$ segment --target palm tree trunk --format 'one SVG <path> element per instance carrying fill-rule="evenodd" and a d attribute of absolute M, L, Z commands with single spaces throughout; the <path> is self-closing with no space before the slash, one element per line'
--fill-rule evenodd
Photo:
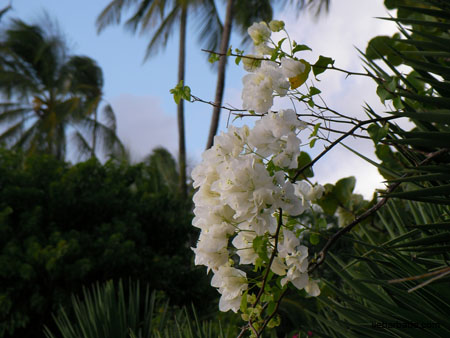
<path fill-rule="evenodd" d="M 180 100 L 177 109 L 178 128 L 179 140 L 179 165 L 180 173 L 179 177 L 180 181 L 179 183 L 181 196 L 186 197 L 187 196 L 186 173 L 186 154 L 185 139 L 184 116 L 184 100 Z M 184 4 L 181 11 L 180 30 L 179 52 L 178 69 L 178 83 L 182 80 L 184 84 L 185 68 L 185 60 L 186 38 L 187 9 L 187 6 L 188 5 Z"/>
<path fill-rule="evenodd" d="M 94 121 L 93 136 L 93 142 L 92 149 L 91 158 L 95 158 L 97 156 L 95 155 L 97 140 L 97 118 L 98 120 L 97 112 L 97 108 L 95 108 L 94 115 Z"/>
<path fill-rule="evenodd" d="M 228 47 L 230 39 L 232 25 L 233 7 L 233 0 L 228 0 L 227 3 L 226 16 L 225 20 L 223 33 L 222 33 L 220 50 L 221 56 L 219 61 L 218 70 L 218 74 L 216 87 L 215 100 L 215 105 L 213 109 L 213 113 L 206 149 L 209 149 L 213 144 L 214 136 L 216 135 L 218 128 L 221 107 L 223 98 L 225 79 L 225 73 L 227 58 L 224 54 L 226 54 Z"/>

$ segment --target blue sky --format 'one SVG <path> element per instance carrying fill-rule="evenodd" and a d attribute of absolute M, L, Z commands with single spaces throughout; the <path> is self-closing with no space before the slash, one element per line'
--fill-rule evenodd
<path fill-rule="evenodd" d="M 39 22 L 46 12 L 50 18 L 56 20 L 61 30 L 67 38 L 73 53 L 90 56 L 97 61 L 103 70 L 105 81 L 104 91 L 106 100 L 111 103 L 117 115 L 119 133 L 136 160 L 150 153 L 155 146 L 162 145 L 177 154 L 176 107 L 168 91 L 176 85 L 177 71 L 177 53 L 178 35 L 174 33 L 165 50 L 151 57 L 147 62 L 142 63 L 149 36 L 132 35 L 121 26 L 111 26 L 98 35 L 96 31 L 95 19 L 110 0 L 12 0 L 13 10 L 9 12 L 8 17 L 17 17 L 27 22 Z M 329 14 L 315 20 L 309 12 L 296 16 L 291 9 L 277 10 L 273 18 L 285 20 L 288 31 L 297 42 L 307 44 L 315 51 L 306 53 L 303 57 L 312 62 L 321 54 L 334 57 L 337 66 L 358 71 L 362 67 L 355 46 L 363 50 L 371 37 L 382 34 L 392 34 L 396 29 L 391 23 L 373 18 L 386 15 L 382 0 L 333 0 Z M 323 77 L 318 85 L 323 93 L 328 105 L 348 114 L 362 116 L 362 105 L 367 101 L 379 111 L 384 110 L 374 94 L 375 87 L 369 80 L 358 78 L 346 78 L 341 74 L 334 73 Z M 368 197 L 375 187 L 380 187 L 381 179 L 374 168 L 351 155 L 346 150 L 338 148 L 316 167 L 316 177 L 321 183 L 334 182 L 340 177 L 357 175 L 357 191 Z M 187 68 L 186 81 L 195 95 L 207 100 L 213 100 L 216 79 L 197 41 L 191 21 L 188 32 Z M 200 103 L 186 103 L 186 135 L 189 163 L 193 165 L 200 160 L 200 156 L 205 146 L 211 115 L 211 107 Z M 241 79 L 245 72 L 231 61 L 227 70 L 226 90 L 224 102 L 237 107 L 241 106 L 240 93 L 242 88 Z M 349 144 L 366 153 L 371 151 L 371 144 L 352 141 Z M 234 47 L 240 47 L 241 36 L 234 34 L 231 43 Z M 227 114 L 222 113 L 220 128 L 226 128 Z M 284 101 L 275 103 L 275 108 L 289 108 Z M 253 123 L 246 119 L 247 124 Z"/>

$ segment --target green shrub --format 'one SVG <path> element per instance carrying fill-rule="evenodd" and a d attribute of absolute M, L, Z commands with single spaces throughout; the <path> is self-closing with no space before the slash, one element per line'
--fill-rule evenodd
<path fill-rule="evenodd" d="M 191 205 L 177 197 L 175 193 L 157 177 L 158 173 L 151 161 L 142 164 L 130 165 L 110 161 L 103 165 L 94 159 L 72 166 L 48 156 L 33 156 L 25 160 L 18 154 L 1 149 L 0 154 L 0 337 L 42 337 L 42 325 L 52 319 L 50 314 L 60 306 L 70 303 L 70 293 L 82 291 L 80 286 L 111 279 L 130 278 L 139 279 L 154 289 L 163 290 L 174 304 L 189 304 L 193 302 L 206 311 L 215 295 L 203 273 L 193 267 L 190 240 L 193 236 Z"/>

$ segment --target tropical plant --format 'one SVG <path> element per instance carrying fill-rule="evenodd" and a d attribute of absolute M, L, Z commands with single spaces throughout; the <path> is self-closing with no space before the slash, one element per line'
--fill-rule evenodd
<path fill-rule="evenodd" d="M 367 224 L 355 229 L 347 239 L 353 246 L 353 251 L 345 260 L 329 253 L 326 262 L 327 267 L 334 270 L 339 277 L 337 282 L 327 281 L 327 287 L 318 299 L 318 311 L 307 311 L 313 321 L 303 322 L 302 331 L 311 330 L 319 335 L 335 337 L 358 337 L 362 335 L 369 337 L 444 337 L 450 335 L 449 314 L 450 293 L 447 286 L 450 273 L 448 262 L 450 215 L 450 148 L 449 130 L 450 118 L 450 87 L 447 80 L 450 76 L 449 49 L 450 7 L 447 2 L 435 0 L 406 0 L 402 1 L 385 1 L 390 8 L 398 8 L 397 18 L 387 18 L 398 23 L 400 32 L 392 37 L 377 37 L 370 42 L 365 55 L 368 74 L 378 82 L 377 92 L 383 102 L 387 101 L 394 106 L 387 112 L 394 116 L 409 118 L 413 125 L 412 130 L 405 130 L 392 123 L 371 125 L 369 131 L 376 145 L 376 154 L 382 162 L 378 164 L 373 162 L 388 181 L 388 187 L 382 194 L 376 206 L 378 210 L 373 225 Z M 379 116 L 369 107 L 366 111 L 373 116 Z M 381 60 L 382 64 L 376 63 L 376 59 Z"/>
<path fill-rule="evenodd" d="M 120 24 L 122 13 L 133 6 L 133 11 L 125 26 L 135 32 L 139 30 L 146 33 L 153 30 L 154 34 L 148 45 L 145 60 L 160 48 L 165 46 L 175 27 L 179 25 L 178 83 L 182 85 L 185 79 L 185 73 L 186 35 L 188 11 L 192 11 L 195 20 L 198 24 L 200 41 L 206 41 L 208 48 L 214 48 L 219 40 L 222 29 L 221 23 L 213 0 L 178 0 L 174 1 L 158 0 L 127 1 L 119 0 L 112 0 L 105 8 L 96 20 L 99 33 L 110 24 Z M 180 101 L 177 106 L 177 112 L 179 143 L 179 179 L 180 191 L 183 196 L 187 196 L 186 173 L 186 156 L 184 114 L 184 102 Z"/>
<path fill-rule="evenodd" d="M 70 134 L 80 155 L 94 156 L 100 140 L 103 144 L 103 148 L 106 154 L 121 151 L 123 147 L 115 132 L 115 116 L 109 104 L 102 110 L 104 123 L 99 122 L 97 114 L 103 95 L 102 90 L 103 82 L 102 71 L 95 61 L 88 57 L 83 56 L 69 55 L 64 40 L 49 29 L 45 30 L 37 25 L 29 25 L 18 19 L 11 21 L 10 25 L 2 31 L 0 41 L 0 92 L 7 101 L 0 104 L 0 122 L 6 129 L 0 134 L 0 142 L 12 148 L 23 149 L 27 154 L 37 152 L 51 154 L 62 160 L 66 157 Z"/>
<path fill-rule="evenodd" d="M 108 281 L 103 284 L 96 283 L 90 288 L 83 288 L 83 297 L 72 296 L 72 307 L 68 309 L 61 308 L 58 314 L 54 318 L 58 329 L 52 332 L 49 328 L 45 328 L 46 337 L 51 338 L 61 337 L 66 338 L 99 338 L 103 337 L 116 338 L 122 338 L 126 337 L 135 338 L 157 337 L 216 338 L 235 337 L 238 329 L 229 325 L 223 326 L 219 321 L 205 320 L 200 320 L 194 308 L 190 311 L 185 307 L 178 308 L 169 305 L 169 301 L 164 294 L 149 290 L 149 286 L 142 288 L 139 282 L 128 282 L 128 292 L 125 291 L 122 281 L 115 283 Z"/>

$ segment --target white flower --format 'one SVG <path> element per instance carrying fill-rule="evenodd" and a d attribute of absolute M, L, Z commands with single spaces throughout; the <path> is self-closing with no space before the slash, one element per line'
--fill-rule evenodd
<path fill-rule="evenodd" d="M 307 183 L 303 181 L 300 181 L 295 183 L 295 194 L 299 197 L 303 199 L 303 204 L 308 204 L 309 201 L 313 201 L 321 198 L 324 192 L 324 188 L 322 185 L 316 184 L 316 185 L 312 187 Z"/>
<path fill-rule="evenodd" d="M 293 233 L 287 232 L 285 236 L 285 240 L 281 246 L 280 255 L 285 255 L 285 260 L 286 264 L 289 268 L 286 277 L 281 280 L 281 284 L 284 286 L 287 282 L 291 282 L 296 287 L 301 290 L 306 286 L 309 280 L 307 271 L 308 265 L 308 248 L 302 245 L 298 246 L 296 239 Z"/>
<path fill-rule="evenodd" d="M 271 271 L 278 275 L 282 276 L 286 274 L 287 266 L 286 266 L 281 258 L 276 256 L 273 261 L 271 267 Z"/>
<path fill-rule="evenodd" d="M 214 147 L 219 151 L 221 155 L 225 157 L 229 156 L 233 157 L 237 157 L 242 151 L 248 135 L 249 133 L 249 129 L 245 124 L 243 127 L 239 128 L 231 125 L 226 133 L 222 132 L 214 137 Z"/>
<path fill-rule="evenodd" d="M 258 44 L 260 45 L 255 46 L 255 52 L 260 56 L 268 55 L 272 55 L 275 49 L 271 47 L 264 43 Z"/>
<path fill-rule="evenodd" d="M 256 236 L 256 233 L 249 231 L 241 231 L 232 241 L 233 246 L 237 249 L 237 253 L 240 258 L 239 264 L 254 264 L 257 258 L 258 258 L 258 254 L 254 251 L 253 246 L 253 241 Z"/>
<path fill-rule="evenodd" d="M 256 152 L 263 157 L 267 157 L 274 154 L 278 155 L 285 150 L 287 154 L 283 154 L 273 160 L 280 164 L 286 164 L 285 167 L 297 167 L 297 157 L 300 152 L 299 148 L 300 142 L 295 133 L 296 130 L 305 128 L 303 123 L 297 119 L 295 112 L 291 109 L 287 110 L 281 110 L 277 113 L 270 112 L 255 123 L 255 127 L 249 132 L 248 143 L 252 148 L 256 148 Z"/>
<path fill-rule="evenodd" d="M 292 254 L 296 252 L 296 247 L 300 245 L 300 242 L 293 232 L 287 229 L 283 229 L 283 241 L 279 246 L 279 256 L 285 258 L 287 255 Z"/>
<path fill-rule="evenodd" d="M 297 269 L 295 267 L 291 267 L 288 271 L 286 277 L 285 277 L 281 280 L 281 284 L 283 287 L 286 283 L 291 282 L 296 288 L 300 290 L 304 288 L 308 284 L 309 280 L 308 275 L 307 273 L 302 273 Z"/>
<path fill-rule="evenodd" d="M 290 78 L 296 77 L 297 76 L 301 74 L 305 71 L 305 65 L 301 62 L 297 60 L 292 59 L 283 57 L 281 60 L 281 68 L 283 73 L 285 77 Z"/>
<path fill-rule="evenodd" d="M 319 296 L 320 294 L 320 290 L 317 282 L 313 280 L 309 280 L 308 284 L 305 286 L 305 290 L 310 296 L 315 297 Z"/>
<path fill-rule="evenodd" d="M 290 181 L 286 181 L 283 185 L 277 198 L 277 207 L 281 208 L 288 214 L 292 216 L 297 216 L 304 212 L 305 206 L 301 202 L 299 198 L 295 195 L 294 190 L 294 186 Z"/>
<path fill-rule="evenodd" d="M 219 268 L 215 273 L 211 281 L 211 286 L 218 288 L 219 293 L 222 295 L 219 304 L 219 310 L 225 312 L 231 309 L 232 311 L 237 312 L 239 308 L 242 294 L 247 288 L 248 286 L 245 272 L 235 268 L 225 265 Z"/>
<path fill-rule="evenodd" d="M 242 219 L 250 219 L 262 209 L 266 208 L 267 204 L 273 203 L 272 191 L 275 189 L 273 181 L 265 167 L 255 155 L 250 154 L 248 155 L 234 159 L 219 166 L 218 170 L 221 174 L 220 178 L 211 185 L 211 189 L 219 194 L 222 203 L 227 204 L 236 212 L 234 216 L 235 220 Z"/>
<path fill-rule="evenodd" d="M 285 96 L 290 86 L 289 82 L 286 80 L 277 64 L 270 61 L 262 61 L 261 66 L 253 73 L 244 76 L 243 81 L 244 87 L 242 93 L 243 107 L 248 110 L 252 110 L 258 113 L 265 113 L 273 106 L 273 91 L 277 92 L 281 96 Z"/>
<path fill-rule="evenodd" d="M 226 235 L 227 231 L 219 229 L 224 225 L 217 225 L 212 227 L 212 231 L 202 231 L 197 242 L 197 247 L 192 249 L 195 253 L 195 265 L 203 265 L 207 266 L 209 270 L 217 271 L 220 267 L 227 263 L 229 257 L 227 247 L 228 239 Z"/>
<path fill-rule="evenodd" d="M 282 144 L 283 150 L 275 156 L 274 155 L 273 160 L 274 164 L 282 168 L 287 168 L 291 169 L 293 168 L 297 168 L 298 164 L 297 158 L 300 154 L 300 147 L 301 141 L 295 134 L 291 132 L 286 136 L 284 136 L 279 140 L 284 143 Z"/>
<path fill-rule="evenodd" d="M 267 41 L 268 41 L 271 35 L 271 31 L 267 25 L 266 23 L 261 21 L 260 23 L 253 23 L 248 29 L 248 33 L 252 39 L 255 45 L 258 45 Z"/>

